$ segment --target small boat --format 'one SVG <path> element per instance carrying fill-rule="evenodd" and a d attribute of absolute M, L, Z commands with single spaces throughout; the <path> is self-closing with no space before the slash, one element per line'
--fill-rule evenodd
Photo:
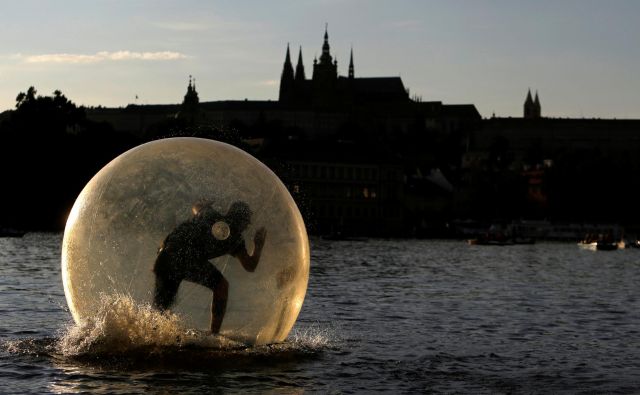
<path fill-rule="evenodd" d="M 618 248 L 618 243 L 614 242 L 609 242 L 602 240 L 600 240 L 596 242 L 596 250 L 603 251 L 610 251 L 617 250 Z"/>
<path fill-rule="evenodd" d="M 531 245 L 536 243 L 536 241 L 534 238 L 526 237 L 515 237 L 512 240 L 514 245 L 515 244 L 520 244 Z"/>
<path fill-rule="evenodd" d="M 624 249 L 626 246 L 623 240 L 618 241 L 614 241 L 611 237 L 600 237 L 596 238 L 588 236 L 588 237 L 580 241 L 578 245 L 586 249 L 602 251 L 613 251 L 619 249 Z"/>
<path fill-rule="evenodd" d="M 536 240 L 535 238 L 527 236 L 516 227 L 511 224 L 510 225 L 498 224 L 492 224 L 485 232 L 474 239 L 468 239 L 467 242 L 470 245 L 484 245 L 505 246 L 518 245 L 535 244 Z"/>
<path fill-rule="evenodd" d="M 535 244 L 535 239 L 528 237 L 514 236 L 509 234 L 497 233 L 487 233 L 474 239 L 467 239 L 467 243 L 470 245 L 484 245 L 507 246 L 512 245 L 531 244 Z"/>
<path fill-rule="evenodd" d="M 578 246 L 584 249 L 593 250 L 595 251 L 597 248 L 597 241 L 593 241 L 583 240 L 579 242 L 578 241 Z"/>
<path fill-rule="evenodd" d="M 501 246 L 514 245 L 515 243 L 510 239 L 482 236 L 475 239 L 468 239 L 467 242 L 470 245 L 486 245 Z"/>
<path fill-rule="evenodd" d="M 640 240 L 634 239 L 625 242 L 625 248 L 640 248 Z"/>

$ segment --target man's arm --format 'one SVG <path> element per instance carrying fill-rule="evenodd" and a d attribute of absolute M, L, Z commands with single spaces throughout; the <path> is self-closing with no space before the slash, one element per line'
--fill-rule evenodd
<path fill-rule="evenodd" d="M 261 254 L 265 241 L 267 233 L 265 227 L 259 229 L 256 233 L 254 237 L 254 242 L 255 246 L 254 251 L 252 256 L 248 254 L 244 245 L 242 247 L 235 255 L 240 261 L 244 269 L 249 272 L 253 272 L 257 266 L 259 262 Z"/>

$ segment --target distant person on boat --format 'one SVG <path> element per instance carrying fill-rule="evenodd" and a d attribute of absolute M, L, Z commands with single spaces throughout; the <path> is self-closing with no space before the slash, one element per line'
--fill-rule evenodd
<path fill-rule="evenodd" d="M 230 255 L 238 259 L 246 271 L 253 272 L 257 267 L 266 238 L 267 233 L 264 227 L 257 230 L 254 236 L 254 251 L 252 255 L 248 254 L 242 234 L 251 222 L 252 212 L 246 203 L 239 201 L 232 204 L 225 216 L 213 209 L 210 202 L 198 203 L 192 207 L 193 216 L 188 220 L 180 224 L 166 237 L 159 250 L 153 270 L 156 278 L 153 306 L 162 311 L 169 309 L 174 302 L 179 287 L 183 279 L 207 287 L 213 291 L 213 299 L 211 309 L 210 329 L 213 334 L 219 332 L 226 309 L 228 295 L 229 283 L 209 260 L 225 255 Z"/>
<path fill-rule="evenodd" d="M 602 240 L 606 243 L 613 243 L 613 236 L 611 232 L 607 232 Z"/>

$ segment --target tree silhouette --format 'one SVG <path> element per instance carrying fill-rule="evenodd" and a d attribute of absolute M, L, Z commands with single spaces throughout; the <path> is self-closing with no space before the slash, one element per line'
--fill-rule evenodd
<path fill-rule="evenodd" d="M 40 96 L 33 86 L 17 95 L 15 108 L 0 126 L 0 168 L 4 185 L 0 201 L 0 226 L 9 226 L 27 229 L 59 230 L 63 228 L 67 214 L 81 189 L 98 170 L 115 156 L 134 145 L 137 141 L 115 133 L 109 125 L 87 121 L 84 108 L 77 106 L 57 89 L 51 96 Z"/>
<path fill-rule="evenodd" d="M 29 135 L 30 137 L 37 136 L 41 138 L 60 136 L 66 132 L 71 131 L 75 131 L 86 119 L 84 108 L 78 107 L 64 96 L 60 90 L 54 91 L 52 96 L 37 96 L 37 90 L 32 86 L 25 92 L 20 92 L 16 98 L 16 109 L 11 115 L 9 123 L 6 127 L 12 132 L 16 133 Z"/>

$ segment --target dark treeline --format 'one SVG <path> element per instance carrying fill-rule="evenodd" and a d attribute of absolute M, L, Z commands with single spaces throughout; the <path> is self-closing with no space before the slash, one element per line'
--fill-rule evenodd
<path fill-rule="evenodd" d="M 59 91 L 55 91 L 52 96 L 37 95 L 36 88 L 30 87 L 27 91 L 17 94 L 15 110 L 6 113 L 0 124 L 0 164 L 3 174 L 2 208 L 0 212 L 0 226 L 34 230 L 58 230 L 63 228 L 70 208 L 83 187 L 99 169 L 120 153 L 139 143 L 133 136 L 115 133 L 109 124 L 92 122 L 85 117 L 85 109 L 74 104 Z"/>
<path fill-rule="evenodd" d="M 191 118 L 182 116 L 170 117 L 154 126 L 148 134 L 141 138 L 128 133 L 116 132 L 109 123 L 87 120 L 85 108 L 76 105 L 58 90 L 50 96 L 39 95 L 33 86 L 17 95 L 15 109 L 4 113 L 0 119 L 0 168 L 3 173 L 2 204 L 0 208 L 0 228 L 14 228 L 28 230 L 60 230 L 64 228 L 67 216 L 75 200 L 88 181 L 105 165 L 120 154 L 140 144 L 157 138 L 187 136 L 215 139 L 246 149 L 240 135 L 232 130 L 207 126 L 195 126 Z"/>

